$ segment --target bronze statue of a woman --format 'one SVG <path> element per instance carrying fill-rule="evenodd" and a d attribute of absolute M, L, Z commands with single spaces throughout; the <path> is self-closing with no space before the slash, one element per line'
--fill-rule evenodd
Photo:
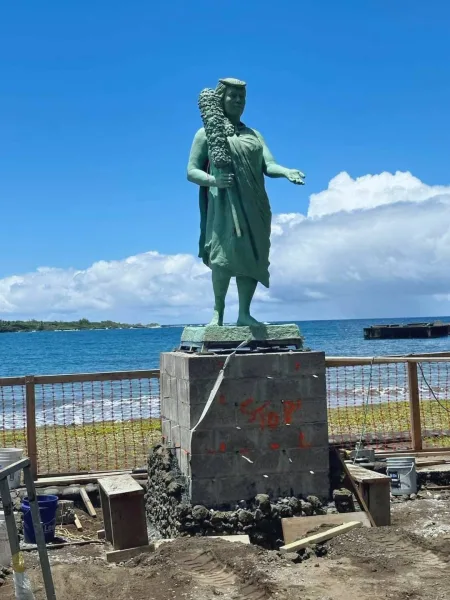
<path fill-rule="evenodd" d="M 271 224 L 271 212 L 269 200 L 265 188 L 264 175 L 273 178 L 284 177 L 295 184 L 304 184 L 304 174 L 295 169 L 289 169 L 277 164 L 259 132 L 246 126 L 241 120 L 246 102 L 246 84 L 240 80 L 229 78 L 220 80 L 212 96 L 217 98 L 222 112 L 224 151 L 230 155 L 229 168 L 217 168 L 221 163 L 212 153 L 212 148 L 220 136 L 220 119 L 214 114 L 210 120 L 210 127 L 201 128 L 195 135 L 188 163 L 188 180 L 200 186 L 200 200 L 201 226 L 199 255 L 211 270 L 215 300 L 214 315 L 209 325 L 223 325 L 225 301 L 231 277 L 236 277 L 239 301 L 238 326 L 252 326 L 261 324 L 250 315 L 250 306 L 258 282 L 269 288 L 269 259 Z"/>

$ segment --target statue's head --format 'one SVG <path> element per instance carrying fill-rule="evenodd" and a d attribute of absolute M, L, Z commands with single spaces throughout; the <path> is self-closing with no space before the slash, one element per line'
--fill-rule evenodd
<path fill-rule="evenodd" d="M 222 99 L 222 104 L 225 115 L 232 121 L 235 121 L 240 119 L 244 111 L 246 102 L 246 83 L 237 79 L 231 78 L 224 79 L 220 79 L 215 91 Z"/>

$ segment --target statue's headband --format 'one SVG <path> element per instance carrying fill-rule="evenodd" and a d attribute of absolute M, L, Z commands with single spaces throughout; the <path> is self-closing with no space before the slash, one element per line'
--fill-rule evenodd
<path fill-rule="evenodd" d="M 240 80 L 233 78 L 222 78 L 224 79 L 219 79 L 219 82 L 226 86 L 239 87 L 246 87 L 246 83 Z"/>

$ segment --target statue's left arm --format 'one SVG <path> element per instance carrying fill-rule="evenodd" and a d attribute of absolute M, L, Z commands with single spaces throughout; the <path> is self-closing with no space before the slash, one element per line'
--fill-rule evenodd
<path fill-rule="evenodd" d="M 303 185 L 305 176 L 302 172 L 296 169 L 290 169 L 277 164 L 264 139 L 260 133 L 256 132 L 263 146 L 263 167 L 264 173 L 267 177 L 276 178 L 285 177 L 290 181 L 298 185 Z"/>

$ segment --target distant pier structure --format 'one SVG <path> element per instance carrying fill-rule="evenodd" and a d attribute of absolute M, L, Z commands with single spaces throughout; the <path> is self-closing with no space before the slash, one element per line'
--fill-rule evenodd
<path fill-rule="evenodd" d="M 364 339 L 368 340 L 381 339 L 404 339 L 433 338 L 444 337 L 450 335 L 450 324 L 439 322 L 433 322 L 429 323 L 392 324 L 380 325 L 374 325 L 364 329 Z"/>

